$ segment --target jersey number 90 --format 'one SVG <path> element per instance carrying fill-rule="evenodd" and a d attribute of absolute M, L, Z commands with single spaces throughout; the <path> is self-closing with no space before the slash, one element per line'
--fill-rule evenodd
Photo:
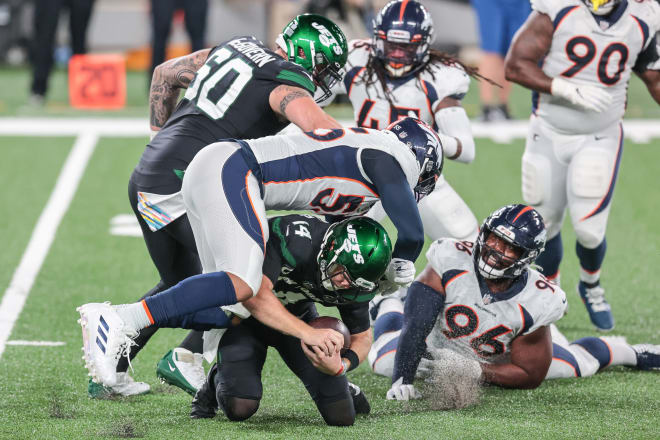
<path fill-rule="evenodd" d="M 598 61 L 597 72 L 597 76 L 600 82 L 608 86 L 616 84 L 620 79 L 625 67 L 629 54 L 628 48 L 624 44 L 617 42 L 609 44 L 601 53 Z M 579 35 L 572 38 L 567 42 L 565 49 L 567 56 L 573 65 L 561 73 L 562 76 L 572 78 L 590 64 L 597 54 L 598 50 L 593 40 L 586 36 Z M 612 57 L 616 63 L 616 70 L 611 76 L 608 72 Z"/>

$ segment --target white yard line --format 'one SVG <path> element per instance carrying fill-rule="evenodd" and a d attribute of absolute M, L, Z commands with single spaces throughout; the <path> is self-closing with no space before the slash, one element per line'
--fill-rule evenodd
<path fill-rule="evenodd" d="M 17 346 L 63 346 L 67 344 L 62 341 L 38 341 L 16 340 L 8 341 L 7 340 L 6 345 Z"/>
<path fill-rule="evenodd" d="M 0 135 L 35 136 L 76 136 L 82 131 L 92 131 L 97 133 L 101 136 L 122 137 L 147 137 L 149 133 L 149 124 L 147 119 L 135 118 L 31 118 L 9 117 L 0 119 Z M 528 124 L 527 120 L 512 121 L 486 124 L 474 120 L 471 124 L 474 138 L 489 138 L 498 143 L 508 143 L 512 140 L 526 137 Z M 647 143 L 654 139 L 660 138 L 660 123 L 653 119 L 626 119 L 624 123 L 624 133 L 627 138 L 639 143 Z M 353 121 L 349 120 L 338 121 L 347 127 L 353 125 Z"/>
<path fill-rule="evenodd" d="M 61 221 L 72 200 L 98 140 L 98 134 L 93 132 L 86 132 L 79 135 L 67 158 L 48 201 L 38 220 L 26 249 L 6 291 L 0 304 L 0 358 L 3 353 L 12 329 L 22 310 L 34 282 L 47 255 Z"/>

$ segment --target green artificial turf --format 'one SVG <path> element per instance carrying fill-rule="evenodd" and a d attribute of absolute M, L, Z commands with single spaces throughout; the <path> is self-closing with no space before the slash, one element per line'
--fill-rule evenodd
<path fill-rule="evenodd" d="M 81 338 L 75 307 L 86 302 L 108 300 L 115 302 L 134 301 L 155 284 L 158 278 L 141 239 L 109 235 L 109 220 L 117 214 L 130 213 L 126 193 L 128 177 L 143 148 L 145 139 L 101 139 L 9 340 L 65 341 L 65 346 L 51 347 L 8 346 L 0 359 L 0 439 L 75 439 L 108 438 L 191 439 L 230 438 L 334 439 L 519 438 L 660 438 L 660 389 L 658 373 L 638 372 L 618 367 L 589 378 L 546 382 L 540 388 L 529 391 L 485 389 L 479 405 L 459 411 L 435 412 L 425 400 L 410 403 L 385 401 L 389 380 L 373 375 L 365 364 L 348 377 L 363 388 L 372 403 L 372 413 L 349 428 L 326 427 L 303 386 L 271 349 L 264 373 L 264 396 L 258 413 L 247 422 L 229 423 L 221 413 L 214 420 L 189 420 L 190 396 L 179 390 L 157 383 L 155 363 L 186 334 L 180 330 L 160 330 L 134 362 L 134 378 L 152 384 L 152 394 L 129 399 L 98 401 L 87 398 L 87 379 L 81 356 Z M 657 226 L 657 165 L 660 161 L 658 140 L 646 145 L 626 144 L 608 228 L 608 252 L 601 277 L 617 322 L 615 333 L 627 336 L 632 343 L 649 342 L 660 344 L 660 305 L 657 300 L 655 272 L 660 265 L 660 231 Z M 0 227 L 2 246 L 0 281 L 4 290 L 22 253 L 73 141 L 69 138 L 43 139 L 0 136 L 3 222 Z M 479 138 L 477 158 L 471 165 L 448 163 L 445 172 L 448 180 L 464 198 L 480 220 L 497 207 L 520 200 L 520 161 L 523 140 L 501 145 Z M 566 254 L 562 266 L 562 284 L 566 291 L 571 309 L 558 325 L 570 339 L 596 334 L 575 291 L 578 274 L 572 229 L 566 224 L 563 233 Z M 418 270 L 426 264 L 424 255 L 417 262 Z"/>

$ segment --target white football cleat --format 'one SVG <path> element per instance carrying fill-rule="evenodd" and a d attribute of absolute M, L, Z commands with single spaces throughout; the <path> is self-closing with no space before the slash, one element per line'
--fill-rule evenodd
<path fill-rule="evenodd" d="M 168 352 L 158 363 L 156 373 L 161 381 L 180 388 L 187 392 L 193 396 L 199 390 L 206 380 L 206 376 L 203 365 L 203 355 L 200 353 L 194 353 L 184 348 L 178 347 Z"/>
<path fill-rule="evenodd" d="M 107 387 L 96 383 L 90 380 L 88 387 L 88 394 L 90 398 L 101 399 L 117 396 L 121 396 L 126 397 L 140 395 L 150 392 L 150 388 L 149 384 L 142 382 L 137 382 L 126 372 L 117 372 L 117 384 L 112 387 Z"/>
<path fill-rule="evenodd" d="M 81 306 L 76 309 L 81 315 L 79 322 L 82 328 L 83 338 L 83 348 L 85 365 L 93 381 L 112 388 L 119 383 L 116 371 L 117 364 L 121 356 L 128 356 L 131 346 L 136 344 L 131 337 L 138 335 L 136 331 L 126 328 L 124 322 L 111 305 L 107 303 L 91 303 Z"/>

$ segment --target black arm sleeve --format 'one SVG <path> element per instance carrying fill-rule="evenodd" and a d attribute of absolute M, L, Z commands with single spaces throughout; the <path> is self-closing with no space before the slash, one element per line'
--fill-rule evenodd
<path fill-rule="evenodd" d="M 445 296 L 429 286 L 416 281 L 411 284 L 405 301 L 404 312 L 404 322 L 397 348 L 392 378 L 392 384 L 403 376 L 403 384 L 412 384 L 421 358 L 426 349 L 425 339 L 432 329 L 438 316 L 444 308 Z"/>
<path fill-rule="evenodd" d="M 383 207 L 397 230 L 398 236 L 393 252 L 393 257 L 405 259 L 414 262 L 420 254 L 425 240 L 422 222 L 412 190 L 400 165 L 393 156 L 380 150 L 370 149 L 364 149 L 361 155 L 362 166 L 366 174 L 378 190 Z"/>
<path fill-rule="evenodd" d="M 364 332 L 370 328 L 369 310 L 369 306 L 367 302 L 356 304 L 337 306 L 339 312 L 342 320 L 349 330 L 350 334 L 356 334 Z"/>
<path fill-rule="evenodd" d="M 658 41 L 657 43 L 658 34 L 656 34 L 645 50 L 640 53 L 634 66 L 632 70 L 638 73 L 642 73 L 647 70 L 650 65 L 654 63 L 660 58 L 660 54 L 658 52 Z"/>

